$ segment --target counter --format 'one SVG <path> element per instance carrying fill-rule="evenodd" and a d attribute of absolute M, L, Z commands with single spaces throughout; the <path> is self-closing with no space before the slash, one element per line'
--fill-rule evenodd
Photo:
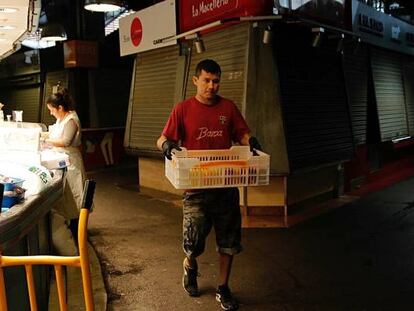
<path fill-rule="evenodd" d="M 63 180 L 62 175 L 58 172 L 48 187 L 38 195 L 33 195 L 27 198 L 19 204 L 15 205 L 6 212 L 0 213 L 0 250 L 3 255 L 27 255 L 50 254 L 51 248 L 51 235 L 49 217 L 49 212 L 58 203 L 62 196 L 63 192 Z M 10 267 L 4 269 L 6 287 L 9 310 L 31 310 L 28 299 L 27 286 L 25 280 L 25 271 L 23 267 Z M 33 271 L 39 310 L 47 310 L 49 292 L 50 276 L 50 267 L 44 266 L 33 266 Z"/>

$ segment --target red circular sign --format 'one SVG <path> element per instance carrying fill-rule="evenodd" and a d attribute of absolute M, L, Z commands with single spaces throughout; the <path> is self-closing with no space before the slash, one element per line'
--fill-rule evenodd
<path fill-rule="evenodd" d="M 131 39 L 134 46 L 138 46 L 141 43 L 143 30 L 141 21 L 140 20 L 137 16 L 132 22 L 131 25 Z"/>

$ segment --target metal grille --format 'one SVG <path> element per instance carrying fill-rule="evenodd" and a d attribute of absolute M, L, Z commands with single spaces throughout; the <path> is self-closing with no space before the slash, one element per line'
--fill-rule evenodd
<path fill-rule="evenodd" d="M 220 86 L 220 95 L 234 101 L 240 110 L 244 113 L 245 99 L 245 84 L 247 65 L 248 34 L 249 24 L 245 23 L 227 28 L 219 31 L 210 33 L 202 37 L 206 51 L 198 55 L 195 49 L 192 49 L 187 84 L 185 92 L 185 99 L 195 95 L 195 88 L 191 78 L 194 74 L 196 65 L 203 59 L 211 58 L 218 62 L 222 70 L 222 74 Z"/>
<path fill-rule="evenodd" d="M 11 89 L 9 92 L 5 93 L 4 103 L 7 105 L 6 113 L 10 115 L 12 110 L 23 110 L 23 122 L 39 122 L 40 91 L 40 86 L 35 87 L 24 87 Z"/>
<path fill-rule="evenodd" d="M 376 48 L 372 48 L 371 55 L 372 70 L 375 92 L 379 121 L 381 136 L 382 141 L 387 141 L 393 139 L 404 137 L 408 135 L 408 129 L 404 96 L 404 92 L 402 76 L 402 64 L 401 59 L 398 54 Z"/>
<path fill-rule="evenodd" d="M 353 150 L 351 127 L 349 112 L 347 105 L 341 61 L 337 53 L 326 48 L 312 48 L 310 44 L 306 33 L 290 30 L 280 34 L 278 45 L 278 60 L 281 96 L 289 161 L 290 167 L 292 172 L 302 169 L 324 165 L 330 163 L 340 162 L 351 158 Z M 293 35 L 297 40 L 290 40 Z"/>
<path fill-rule="evenodd" d="M 367 50 L 366 46 L 359 43 L 358 45 L 352 44 L 346 45 L 344 51 L 344 59 L 343 57 L 345 79 L 347 91 L 348 99 L 350 106 L 351 119 L 353 132 L 354 143 L 358 145 L 366 143 L 367 115 L 368 83 L 367 75 L 368 71 L 367 54 Z"/>
<path fill-rule="evenodd" d="M 414 65 L 411 60 L 411 64 L 407 59 L 404 66 L 404 72 L 403 70 L 404 78 L 405 99 L 407 114 L 408 126 L 409 134 L 410 136 L 414 136 L 414 87 L 413 83 L 414 79 Z"/>
<path fill-rule="evenodd" d="M 179 54 L 178 45 L 167 47 L 139 54 L 136 61 L 134 90 L 133 92 L 132 109 L 130 109 L 130 115 L 131 119 L 130 126 L 130 134 L 129 147 L 142 150 L 148 150 L 152 151 L 156 150 L 156 140 L 160 135 L 171 110 L 175 103 L 175 87 L 178 59 Z"/>

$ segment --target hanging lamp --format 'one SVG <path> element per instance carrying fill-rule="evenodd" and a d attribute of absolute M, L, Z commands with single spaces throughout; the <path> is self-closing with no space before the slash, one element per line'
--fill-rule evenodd
<path fill-rule="evenodd" d="M 84 8 L 87 10 L 97 12 L 109 12 L 116 11 L 120 9 L 121 9 L 122 5 L 120 0 L 85 0 Z"/>

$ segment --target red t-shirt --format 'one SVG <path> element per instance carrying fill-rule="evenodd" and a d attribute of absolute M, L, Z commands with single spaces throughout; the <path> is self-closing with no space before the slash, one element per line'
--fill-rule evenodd
<path fill-rule="evenodd" d="M 235 104 L 231 101 L 218 96 L 216 104 L 208 105 L 199 102 L 194 96 L 176 105 L 172 111 L 162 133 L 167 139 L 175 141 L 181 141 L 181 145 L 190 150 L 213 149 L 227 149 L 231 147 L 232 141 L 239 142 L 244 135 L 250 131 L 246 122 Z"/>

